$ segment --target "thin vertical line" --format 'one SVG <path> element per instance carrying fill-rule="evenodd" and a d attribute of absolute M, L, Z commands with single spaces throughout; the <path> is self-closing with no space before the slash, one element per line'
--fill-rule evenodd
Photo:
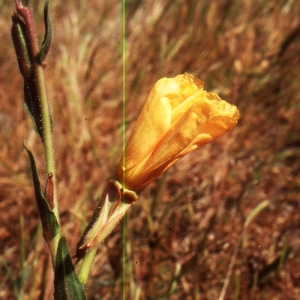
<path fill-rule="evenodd" d="M 124 153 L 123 158 L 122 165 L 125 166 L 126 157 L 125 153 L 126 135 L 126 1 L 122 0 L 122 144 Z M 127 219 L 125 214 L 123 219 L 122 242 L 122 296 L 123 300 L 126 300 L 126 227 Z M 123 184 L 125 184 L 125 172 L 123 172 Z"/>

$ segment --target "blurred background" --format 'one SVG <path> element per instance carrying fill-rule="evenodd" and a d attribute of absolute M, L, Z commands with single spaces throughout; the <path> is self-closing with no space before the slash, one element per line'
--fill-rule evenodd
<path fill-rule="evenodd" d="M 205 89 L 219 94 L 221 98 L 237 106 L 242 114 L 239 123 L 231 132 L 185 157 L 142 193 L 137 204 L 132 207 L 127 215 L 126 299 L 300 299 L 300 135 L 300 94 L 299 90 L 300 70 L 300 3 L 296 0 L 258 1 L 152 0 L 127 0 L 126 5 L 126 99 L 127 133 L 129 134 L 152 86 L 160 77 L 173 77 L 187 71 L 205 82 Z M 51 2 L 51 13 L 54 32 L 53 43 L 46 70 L 47 89 L 54 122 L 55 155 L 58 178 L 59 208 L 64 231 L 72 254 L 108 179 L 112 176 L 121 154 L 122 142 L 122 1 L 99 1 L 67 0 Z M 0 299 L 51 299 L 53 275 L 47 247 L 43 239 L 33 191 L 29 161 L 22 145 L 23 139 L 35 155 L 42 183 L 46 181 L 42 146 L 23 107 L 23 86 L 10 36 L 11 16 L 14 11 L 14 1 L 0 0 L 1 9 L 0 18 L 0 227 Z M 87 287 L 87 299 L 122 299 L 122 226 L 121 222 L 99 249 Z M 32 0 L 40 42 L 44 35 L 43 12 L 44 1 Z"/>

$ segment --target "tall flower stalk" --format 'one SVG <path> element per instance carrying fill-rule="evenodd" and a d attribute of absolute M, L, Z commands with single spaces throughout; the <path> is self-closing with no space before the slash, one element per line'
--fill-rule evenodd
<path fill-rule="evenodd" d="M 52 127 L 52 120 L 48 103 L 44 73 L 44 69 L 46 66 L 47 55 L 51 46 L 51 25 L 49 19 L 49 3 L 46 2 L 44 14 L 46 29 L 44 42 L 41 48 L 39 47 L 35 25 L 31 8 L 25 4 L 20 0 L 15 0 L 16 8 L 16 12 L 12 18 L 13 23 L 12 30 L 12 36 L 19 64 L 19 68 L 24 80 L 24 103 L 27 111 L 31 117 L 37 133 L 40 137 L 44 146 L 46 170 L 48 180 L 48 192 L 51 184 L 51 197 L 46 200 L 51 204 L 52 210 L 59 224 L 58 209 L 58 204 L 56 186 L 56 175 L 53 146 Z M 54 261 L 59 236 L 53 238 L 49 244 L 51 250 L 52 260 Z"/>
<path fill-rule="evenodd" d="M 29 1 L 15 0 L 16 11 L 12 18 L 12 27 L 11 34 L 17 57 L 20 72 L 23 77 L 24 85 L 24 103 L 26 110 L 31 118 L 37 133 L 43 143 L 46 168 L 46 178 L 45 189 L 42 190 L 36 165 L 33 153 L 23 144 L 30 158 L 36 201 L 43 228 L 43 235 L 49 247 L 55 276 L 54 283 L 54 297 L 57 300 L 70 299 L 86 299 L 83 286 L 76 275 L 70 256 L 66 240 L 61 230 L 59 219 L 59 215 L 56 182 L 56 175 L 53 146 L 52 125 L 52 119 L 48 103 L 44 73 L 47 57 L 51 46 L 52 38 L 52 33 L 49 12 L 49 2 L 46 2 L 44 10 L 45 34 L 44 40 L 40 48 L 39 47 L 32 9 L 29 5 Z"/>

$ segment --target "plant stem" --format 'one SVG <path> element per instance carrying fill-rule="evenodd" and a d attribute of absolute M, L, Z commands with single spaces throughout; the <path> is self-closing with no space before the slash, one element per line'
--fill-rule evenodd
<path fill-rule="evenodd" d="M 34 74 L 35 87 L 38 94 L 41 108 L 41 113 L 43 136 L 43 140 L 45 155 L 46 166 L 46 170 L 47 174 L 52 173 L 53 187 L 53 196 L 54 208 L 53 210 L 59 223 L 58 203 L 57 196 L 55 167 L 53 146 L 52 133 L 52 128 L 50 111 L 47 96 L 46 87 L 43 68 L 38 62 L 39 47 L 33 16 L 31 8 L 27 7 L 19 0 L 15 0 L 17 11 L 24 19 L 28 33 L 28 38 L 31 54 L 32 59 L 33 57 L 32 66 Z"/>
<path fill-rule="evenodd" d="M 83 262 L 79 273 L 78 276 L 79 279 L 82 284 L 85 285 L 88 279 L 89 274 L 94 258 L 96 254 L 97 249 L 96 247 L 87 252 L 83 260 Z"/>
<path fill-rule="evenodd" d="M 53 177 L 53 196 L 54 208 L 53 210 L 59 223 L 58 206 L 57 194 L 56 183 L 56 177 L 53 146 L 51 120 L 49 107 L 47 98 L 45 82 L 44 77 L 44 73 L 42 67 L 35 63 L 35 71 L 40 98 L 41 108 L 41 114 L 43 126 L 43 138 L 45 155 L 46 165 L 46 170 L 47 174 L 52 173 Z"/>
<path fill-rule="evenodd" d="M 51 200 L 53 212 L 59 225 L 59 218 L 55 167 L 52 133 L 52 121 L 47 97 L 46 86 L 43 67 L 40 65 L 39 58 L 39 54 L 40 50 L 33 16 L 32 9 L 25 4 L 22 0 L 15 0 L 16 7 L 18 15 L 19 15 L 23 18 L 26 29 L 27 37 L 27 46 L 30 53 L 30 69 L 31 67 L 30 75 L 24 79 L 25 85 L 28 85 L 30 96 L 34 102 L 36 107 L 39 107 L 37 118 L 41 118 L 38 127 L 39 125 L 42 134 L 40 134 L 44 145 L 46 169 L 46 178 L 51 174 L 51 176 L 53 185 L 52 196 Z M 47 241 L 51 254 L 53 265 L 55 265 L 57 249 L 61 234 L 60 233 L 55 236 L 51 236 Z"/>
<path fill-rule="evenodd" d="M 56 184 L 56 178 L 54 158 L 53 144 L 52 137 L 52 129 L 50 111 L 47 96 L 46 86 L 43 67 L 38 63 L 39 46 L 31 8 L 25 7 L 21 3 L 16 3 L 18 12 L 23 17 L 28 31 L 30 47 L 32 53 L 33 61 L 33 68 L 36 81 L 36 89 L 38 92 L 41 108 L 41 115 L 43 127 L 43 140 L 45 153 L 46 169 L 47 174 L 52 173 L 53 177 L 53 190 L 54 212 L 59 223 L 58 206 Z"/>

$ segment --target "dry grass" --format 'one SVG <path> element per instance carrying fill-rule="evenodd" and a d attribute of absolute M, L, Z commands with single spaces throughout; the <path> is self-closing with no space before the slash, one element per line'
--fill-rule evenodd
<path fill-rule="evenodd" d="M 300 197 L 300 121 L 299 75 L 300 71 L 300 6 L 297 0 L 281 1 L 203 1 L 190 0 L 174 1 L 129 0 L 127 6 L 127 127 L 128 133 L 153 84 L 161 77 L 171 77 L 186 71 L 204 80 L 206 89 L 218 93 L 224 99 L 238 106 L 241 112 L 241 121 L 232 132 L 186 157 L 140 195 L 140 200 L 131 210 L 127 217 L 127 299 L 219 299 L 226 279 L 228 283 L 224 299 L 300 299 Z M 49 95 L 55 127 L 55 145 L 61 218 L 72 254 L 81 232 L 92 211 L 107 179 L 112 176 L 122 148 L 121 128 L 122 94 L 121 1 L 67 1 L 52 4 L 52 18 L 55 34 L 46 72 Z M 29 146 L 35 152 L 40 173 L 44 170 L 42 148 L 22 105 L 22 85 L 10 37 L 10 17 L 14 10 L 13 1 L 1 1 L 0 102 L 0 249 L 0 299 L 51 299 L 52 276 L 47 247 L 42 239 L 32 186 L 28 159 L 21 143 L 24 138 Z M 122 294 L 121 274 L 122 228 L 121 223 L 99 250 L 87 289 L 88 299 L 120 299 Z M 245 228 L 245 220 L 264 199 L 268 201 L 267 207 L 259 211 Z M 37 13 L 37 22 L 42 39 L 42 5 L 37 1 L 32 1 Z"/>

